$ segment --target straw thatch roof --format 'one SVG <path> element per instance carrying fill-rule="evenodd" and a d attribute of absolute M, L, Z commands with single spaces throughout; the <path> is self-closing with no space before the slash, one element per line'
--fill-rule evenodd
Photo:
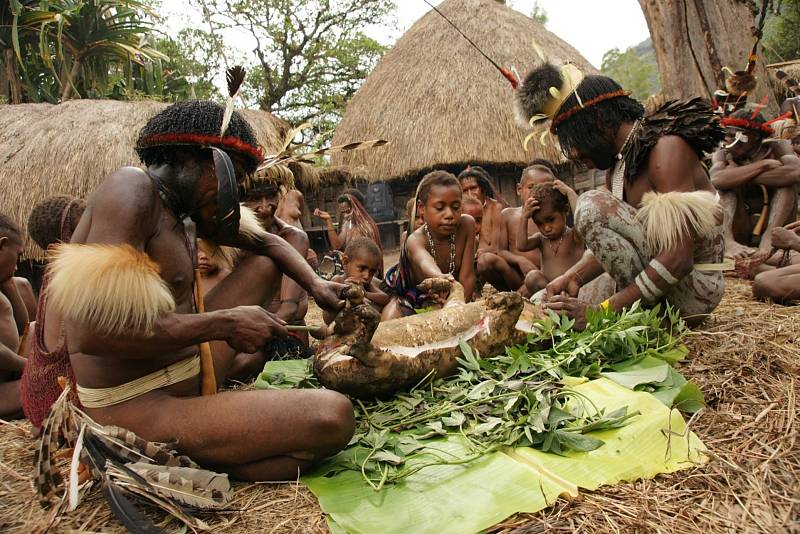
<path fill-rule="evenodd" d="M 0 196 L 3 211 L 24 226 L 33 206 L 44 198 L 56 194 L 68 194 L 86 198 L 106 176 L 121 166 L 139 164 L 139 160 L 133 148 L 138 132 L 148 119 L 169 104 L 154 102 L 125 102 L 106 100 L 72 100 L 58 105 L 42 104 L 0 105 Z M 289 125 L 266 112 L 245 110 L 244 114 L 255 130 L 258 140 L 267 153 L 279 150 Z M 29 241 L 25 248 L 25 258 L 42 259 L 43 251 Z"/>
<path fill-rule="evenodd" d="M 335 131 L 333 145 L 380 137 L 389 140 L 390 144 L 379 149 L 335 154 L 332 159 L 335 165 L 365 166 L 373 180 L 413 176 L 437 166 L 475 164 L 509 166 L 521 166 L 538 157 L 561 160 L 560 151 L 552 144 L 544 148 L 536 139 L 524 151 L 522 142 L 529 131 L 519 125 L 514 112 L 514 92 L 509 82 L 437 13 L 430 11 L 413 25 L 382 58 L 348 105 L 343 119 Z M 596 72 L 577 50 L 525 15 L 495 0 L 445 0 L 437 7 L 490 57 L 505 68 L 513 67 L 523 76 L 539 59 L 531 43 L 536 42 L 550 61 L 557 63 L 572 61 L 585 71 Z"/>
<path fill-rule="evenodd" d="M 369 176 L 365 167 L 332 166 L 317 166 L 302 162 L 290 162 L 288 167 L 293 175 L 297 187 L 305 192 L 315 190 L 321 186 L 330 185 L 352 184 L 358 181 L 369 181 Z"/>
<path fill-rule="evenodd" d="M 775 63 L 767 65 L 767 72 L 769 73 L 770 83 L 777 97 L 779 102 L 783 99 L 789 96 L 786 86 L 777 79 L 776 73 L 780 70 L 784 72 L 796 80 L 800 80 L 800 59 L 796 59 L 779 63 Z"/>

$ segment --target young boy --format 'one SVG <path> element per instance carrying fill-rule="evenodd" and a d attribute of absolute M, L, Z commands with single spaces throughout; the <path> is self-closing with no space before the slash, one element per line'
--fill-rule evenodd
<path fill-rule="evenodd" d="M 333 282 L 361 285 L 365 292 L 365 297 L 377 311 L 381 312 L 391 299 L 375 285 L 375 276 L 381 264 L 381 252 L 377 245 L 370 239 L 363 237 L 357 237 L 350 240 L 344 252 L 342 259 L 344 273 L 333 278 Z M 323 318 L 326 324 L 330 324 L 336 316 L 329 312 L 323 312 Z"/>
<path fill-rule="evenodd" d="M 573 210 L 577 196 L 568 186 L 559 181 L 537 184 L 523 207 L 523 215 L 520 219 L 516 235 L 517 247 L 521 252 L 539 249 L 541 256 L 541 269 L 533 269 L 525 276 L 525 286 L 530 295 L 534 295 L 546 287 L 549 282 L 566 271 L 580 260 L 584 252 L 584 245 L 575 232 L 567 226 L 566 221 L 571 209 Z M 530 218 L 537 225 L 539 232 L 528 236 L 527 225 Z"/>
<path fill-rule="evenodd" d="M 557 172 L 550 161 L 538 159 L 522 171 L 516 190 L 520 203 L 520 207 L 508 207 L 501 212 L 500 223 L 497 227 L 497 251 L 478 254 L 477 275 L 500 291 L 517 290 L 526 295 L 524 281 L 527 273 L 541 266 L 539 249 L 525 252 L 519 251 L 516 246 L 516 234 L 520 219 L 529 220 L 526 235 L 534 234 L 539 230 L 528 217 L 523 217 L 522 206 L 529 197 L 536 184 L 554 181 Z"/>
<path fill-rule="evenodd" d="M 0 214 L 0 418 L 14 418 L 22 416 L 20 393 L 21 374 L 27 360 L 17 354 L 23 330 L 28 321 L 26 309 L 13 278 L 23 245 L 21 228 L 8 217 Z"/>
<path fill-rule="evenodd" d="M 417 208 L 425 223 L 408 237 L 401 251 L 399 263 L 388 272 L 385 281 L 395 295 L 383 311 L 382 321 L 413 314 L 415 310 L 429 304 L 416 287 L 427 278 L 447 278 L 458 282 L 463 286 L 466 299 L 471 300 L 475 285 L 474 259 L 475 251 L 475 223 L 472 217 L 462 214 L 462 193 L 460 183 L 454 175 L 443 171 L 433 171 L 422 179 L 417 190 Z"/>

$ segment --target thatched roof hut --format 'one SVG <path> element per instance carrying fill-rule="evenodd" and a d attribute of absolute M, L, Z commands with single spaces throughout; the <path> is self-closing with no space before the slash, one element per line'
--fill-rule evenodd
<path fill-rule="evenodd" d="M 24 225 L 33 206 L 46 197 L 57 194 L 67 194 L 86 198 L 106 176 L 121 166 L 140 164 L 133 147 L 139 131 L 149 118 L 168 105 L 155 102 L 125 102 L 106 100 L 72 100 L 58 105 L 42 104 L 0 105 L 0 198 L 2 202 L 2 211 Z M 266 112 L 245 110 L 244 114 L 255 130 L 258 140 L 267 153 L 278 150 L 289 128 L 288 124 Z M 25 247 L 25 258 L 41 260 L 44 252 L 29 240 Z"/>
<path fill-rule="evenodd" d="M 449 168 L 456 171 L 468 164 L 478 164 L 494 169 L 496 176 L 498 168 L 521 168 L 534 158 L 543 157 L 559 161 L 562 155 L 553 144 L 546 147 L 533 140 L 524 151 L 523 141 L 529 130 L 520 126 L 514 114 L 514 92 L 508 81 L 438 14 L 431 10 L 413 25 L 382 58 L 348 105 L 343 119 L 335 131 L 334 145 L 378 137 L 391 142 L 381 149 L 334 154 L 333 164 L 365 167 L 371 180 L 414 178 L 433 168 Z M 445 0 L 437 7 L 484 51 L 501 66 L 515 68 L 523 77 L 527 70 L 540 61 L 533 47 L 534 40 L 553 63 L 571 61 L 587 72 L 596 72 L 577 50 L 525 15 L 495 0 Z"/>

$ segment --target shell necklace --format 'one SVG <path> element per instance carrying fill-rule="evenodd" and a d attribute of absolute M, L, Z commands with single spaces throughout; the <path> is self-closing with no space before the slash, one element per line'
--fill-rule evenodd
<path fill-rule="evenodd" d="M 449 274 L 454 275 L 455 269 L 455 254 L 456 256 L 455 248 L 455 233 L 450 235 L 450 240 Z M 427 223 L 424 226 L 424 230 L 428 240 L 430 252 L 437 265 L 439 265 L 435 245 Z"/>
<path fill-rule="evenodd" d="M 636 132 L 638 132 L 642 120 L 638 118 L 632 127 L 621 148 L 615 157 L 617 161 L 614 167 L 612 178 L 612 195 L 617 199 L 622 200 L 624 195 L 624 182 L 625 168 L 626 166 L 623 158 L 629 147 Z"/>
<path fill-rule="evenodd" d="M 550 248 L 554 255 L 555 256 L 557 256 L 560 249 L 560 247 L 564 237 L 564 231 L 554 246 L 554 243 L 553 245 L 554 240 L 547 239 L 547 242 Z"/>

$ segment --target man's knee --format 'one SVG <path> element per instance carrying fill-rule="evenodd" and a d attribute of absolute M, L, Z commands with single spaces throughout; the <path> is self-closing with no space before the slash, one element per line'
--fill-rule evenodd
<path fill-rule="evenodd" d="M 598 224 L 603 225 L 607 222 L 609 210 L 603 207 L 610 202 L 614 201 L 613 197 L 608 191 L 593 190 L 589 190 L 579 196 L 577 202 L 574 216 L 575 228 L 579 235 L 584 236 L 587 230 L 593 226 Z"/>
<path fill-rule="evenodd" d="M 314 418 L 314 425 L 320 436 L 320 448 L 324 449 L 326 455 L 335 453 L 347 446 L 355 431 L 355 422 L 353 406 L 349 399 L 342 394 L 332 391 L 324 390 L 319 392 L 322 396 L 319 400 L 319 407 Z"/>
<path fill-rule="evenodd" d="M 503 260 L 494 253 L 487 252 L 482 254 L 477 258 L 476 267 L 477 274 L 481 276 L 498 270 L 498 263 Z"/>
<path fill-rule="evenodd" d="M 777 298 L 777 292 L 778 294 L 774 272 L 775 273 L 777 271 L 773 270 L 758 274 L 753 281 L 752 288 L 754 297 L 761 300 L 772 299 Z"/>

